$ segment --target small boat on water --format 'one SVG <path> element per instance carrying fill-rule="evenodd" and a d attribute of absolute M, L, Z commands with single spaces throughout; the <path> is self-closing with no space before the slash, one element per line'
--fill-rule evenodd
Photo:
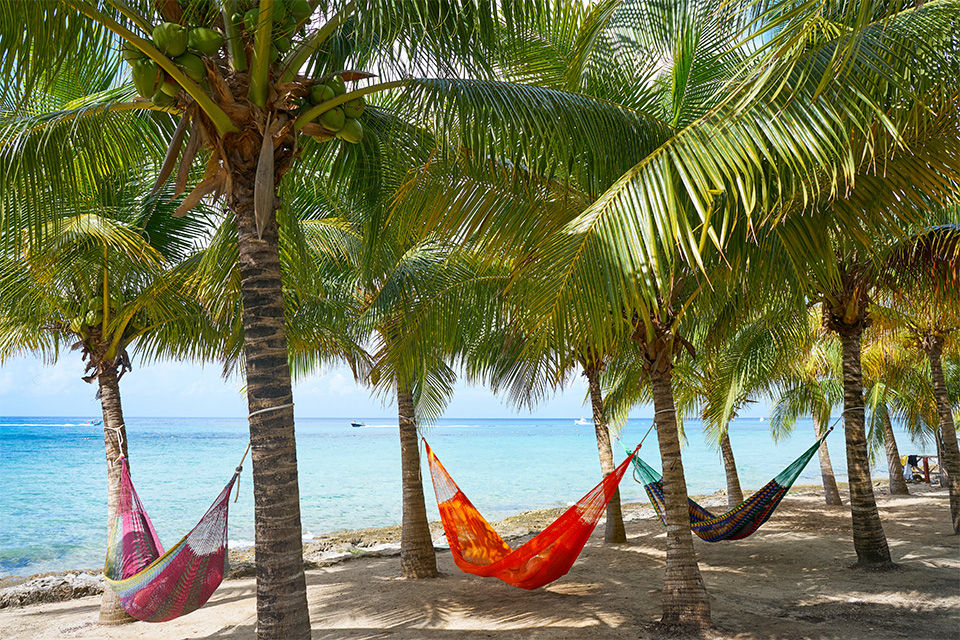
<path fill-rule="evenodd" d="M 358 422 L 352 422 L 350 423 L 351 427 L 356 428 L 364 427 L 365 425 L 364 423 Z"/>
<path fill-rule="evenodd" d="M 103 419 L 93 419 L 88 422 L 89 425 L 94 426 L 98 426 L 102 424 L 103 423 Z"/>
<path fill-rule="evenodd" d="M 575 425 L 581 426 L 592 425 L 594 421 L 584 418 L 580 418 L 575 421 Z"/>

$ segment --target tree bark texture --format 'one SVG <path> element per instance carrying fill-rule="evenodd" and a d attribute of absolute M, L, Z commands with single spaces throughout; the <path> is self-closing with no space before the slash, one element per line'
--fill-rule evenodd
<path fill-rule="evenodd" d="M 818 456 L 820 467 L 826 505 L 836 506 L 842 504 L 829 453 L 827 442 L 825 440 L 818 449 Z M 823 435 L 823 425 L 820 424 L 818 415 L 815 412 L 812 417 L 815 433 L 817 438 Z"/>
<path fill-rule="evenodd" d="M 257 635 L 259 640 L 303 640 L 311 637 L 303 568 L 301 526 L 293 403 L 285 328 L 281 270 L 278 252 L 278 231 L 275 215 L 269 215 L 262 238 L 258 238 L 254 209 L 254 190 L 255 166 L 234 170 L 232 203 L 237 228 L 243 309 L 245 366 L 255 509 L 255 556 L 257 576 Z M 266 408 L 274 410 L 251 415 Z"/>
<path fill-rule="evenodd" d="M 865 418 L 862 379 L 860 343 L 862 329 L 852 329 L 841 334 L 844 396 L 844 418 L 848 477 L 854 544 L 858 559 L 857 566 L 873 568 L 891 564 L 891 558 L 879 515 L 873 491 L 865 429 Z"/>
<path fill-rule="evenodd" d="M 402 510 L 401 553 L 401 576 L 410 579 L 421 579 L 434 578 L 438 576 L 435 553 L 427 518 L 421 471 L 421 462 L 413 396 L 411 389 L 398 382 L 397 389 L 401 456 Z"/>
<path fill-rule="evenodd" d="M 108 527 L 112 527 L 115 521 L 120 489 L 121 464 L 117 459 L 122 455 L 127 457 L 127 442 L 116 366 L 102 363 L 97 376 L 103 418 L 105 451 L 107 471 L 107 487 Z M 104 590 L 101 600 L 99 615 L 99 623 L 103 625 L 117 625 L 136 621 L 121 606 L 119 597 L 113 589 L 107 586 Z"/>
<path fill-rule="evenodd" d="M 599 371 L 593 367 L 583 369 L 588 381 L 597 444 L 602 474 L 604 478 L 614 471 L 615 466 L 599 377 Z M 610 543 L 619 543 L 626 542 L 625 526 L 623 520 L 619 487 L 614 493 L 606 509 L 606 524 L 604 541 Z"/>
<path fill-rule="evenodd" d="M 662 464 L 664 501 L 667 524 L 666 568 L 662 601 L 663 612 L 661 623 L 665 625 L 687 625 L 701 627 L 711 626 L 710 603 L 697 562 L 690 525 L 688 506 L 688 495 L 685 481 L 672 385 L 672 368 L 661 364 L 650 369 L 658 439 Z"/>
<path fill-rule="evenodd" d="M 958 443 L 955 424 L 953 418 L 942 366 L 942 353 L 943 339 L 936 335 L 930 342 L 928 350 L 933 386 L 939 415 L 940 455 L 940 471 L 946 470 L 949 492 L 952 528 L 955 533 L 960 533 L 960 447 Z"/>
<path fill-rule="evenodd" d="M 720 440 L 720 448 L 724 465 L 726 480 L 728 509 L 731 509 L 743 502 L 743 495 L 739 479 L 734 456 L 727 429 L 725 429 Z"/>
<path fill-rule="evenodd" d="M 882 417 L 884 428 L 884 437 L 885 451 L 888 465 L 889 483 L 890 495 L 909 495 L 909 491 L 904 476 L 903 470 L 890 416 L 888 411 L 884 411 Z"/>

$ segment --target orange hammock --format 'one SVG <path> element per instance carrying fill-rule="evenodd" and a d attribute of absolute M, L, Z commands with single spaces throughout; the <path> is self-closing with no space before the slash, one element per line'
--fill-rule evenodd
<path fill-rule="evenodd" d="M 606 508 L 635 454 L 636 450 L 608 476 L 539 534 L 520 547 L 514 550 L 495 532 L 458 487 L 424 439 L 425 447 L 443 526 L 455 563 L 465 572 L 484 577 L 496 577 L 510 585 L 526 589 L 536 589 L 561 577 L 569 571 Z"/>

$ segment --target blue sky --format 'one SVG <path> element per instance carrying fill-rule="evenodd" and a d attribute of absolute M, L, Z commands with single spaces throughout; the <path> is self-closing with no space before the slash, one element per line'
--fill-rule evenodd
<path fill-rule="evenodd" d="M 193 363 L 166 362 L 144 367 L 137 366 L 120 381 L 125 414 L 130 416 L 201 417 L 243 417 L 246 413 L 245 399 L 241 392 L 243 382 L 236 377 L 226 380 L 221 377 L 219 368 L 212 366 L 201 367 Z M 81 381 L 83 366 L 78 353 L 68 353 L 53 365 L 28 357 L 12 359 L 0 366 L 0 416 L 97 416 L 101 410 L 95 397 L 96 387 Z M 396 410 L 355 383 L 347 368 L 332 368 L 297 382 L 294 391 L 297 416 L 304 417 L 370 418 L 395 416 Z M 445 416 L 452 418 L 549 417 L 588 417 L 589 409 L 584 405 L 585 385 L 581 376 L 572 385 L 531 412 L 516 410 L 483 388 L 460 383 Z M 743 413 L 744 417 L 766 415 L 767 403 L 757 403 Z M 639 406 L 630 415 L 643 418 L 652 415 L 652 408 Z"/>

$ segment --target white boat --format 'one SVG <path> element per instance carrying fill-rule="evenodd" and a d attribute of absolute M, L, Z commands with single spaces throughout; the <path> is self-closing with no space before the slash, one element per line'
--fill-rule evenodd
<path fill-rule="evenodd" d="M 592 425 L 594 421 L 584 418 L 578 418 L 575 422 L 576 425 L 581 426 Z"/>

